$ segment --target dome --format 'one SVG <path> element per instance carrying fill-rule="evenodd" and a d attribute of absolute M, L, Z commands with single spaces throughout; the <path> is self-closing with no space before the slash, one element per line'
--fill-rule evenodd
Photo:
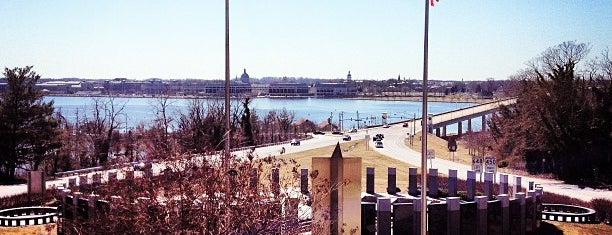
<path fill-rule="evenodd" d="M 244 69 L 244 71 L 242 75 L 240 76 L 240 80 L 245 83 L 250 83 L 250 78 L 246 71 L 246 69 Z"/>

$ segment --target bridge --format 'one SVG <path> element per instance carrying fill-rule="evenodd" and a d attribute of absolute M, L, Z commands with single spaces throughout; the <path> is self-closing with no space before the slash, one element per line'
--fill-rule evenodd
<path fill-rule="evenodd" d="M 430 122 L 428 130 L 431 134 L 435 129 L 435 134 L 438 136 L 446 136 L 447 132 L 446 130 L 447 126 L 457 124 L 458 126 L 457 130 L 459 137 L 463 132 L 462 123 L 467 120 L 467 132 L 472 132 L 472 119 L 480 117 L 482 119 L 481 126 L 482 124 L 481 130 L 485 130 L 486 126 L 486 116 L 496 112 L 501 104 L 507 106 L 516 104 L 516 98 L 497 101 L 491 102 L 442 113 L 431 116 L 432 122 Z"/>

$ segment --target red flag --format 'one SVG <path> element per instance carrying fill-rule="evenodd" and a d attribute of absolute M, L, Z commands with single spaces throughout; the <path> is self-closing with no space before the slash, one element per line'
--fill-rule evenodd
<path fill-rule="evenodd" d="M 433 8 L 434 4 L 434 0 L 430 0 L 431 5 Z M 439 2 L 439 0 L 435 0 L 435 2 Z"/>

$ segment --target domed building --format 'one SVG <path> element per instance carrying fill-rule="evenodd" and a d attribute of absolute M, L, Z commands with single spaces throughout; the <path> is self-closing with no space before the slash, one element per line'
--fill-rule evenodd
<path fill-rule="evenodd" d="M 244 69 L 244 71 L 242 75 L 240 76 L 240 80 L 241 82 L 249 84 L 250 82 L 250 78 L 246 71 L 246 69 Z"/>

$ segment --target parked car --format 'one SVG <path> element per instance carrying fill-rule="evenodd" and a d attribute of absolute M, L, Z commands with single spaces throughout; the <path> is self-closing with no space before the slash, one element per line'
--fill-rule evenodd
<path fill-rule="evenodd" d="M 378 141 L 376 142 L 375 143 L 375 147 L 378 148 L 383 148 L 383 144 L 382 141 Z"/>
<path fill-rule="evenodd" d="M 357 131 L 357 129 L 353 128 L 353 130 L 352 128 L 350 132 L 352 133 L 356 133 Z"/>
<path fill-rule="evenodd" d="M 292 139 L 290 143 L 292 146 L 299 146 L 300 144 L 300 140 L 298 139 Z"/>
<path fill-rule="evenodd" d="M 377 134 L 374 136 L 382 140 L 383 138 L 384 140 L 384 134 Z"/>
<path fill-rule="evenodd" d="M 388 128 L 391 126 L 387 124 L 385 124 L 384 123 L 383 128 Z"/>
<path fill-rule="evenodd" d="M 342 139 L 345 141 L 350 141 L 351 140 L 351 136 L 347 135 L 344 135 Z"/>
<path fill-rule="evenodd" d="M 322 131 L 314 131 L 313 134 L 316 135 L 323 135 L 326 134 Z"/>
<path fill-rule="evenodd" d="M 402 127 L 408 127 L 408 123 L 406 122 L 404 123 L 403 123 Z"/>
<path fill-rule="evenodd" d="M 336 130 L 331 133 L 334 135 L 342 135 L 343 133 L 337 130 Z"/>

